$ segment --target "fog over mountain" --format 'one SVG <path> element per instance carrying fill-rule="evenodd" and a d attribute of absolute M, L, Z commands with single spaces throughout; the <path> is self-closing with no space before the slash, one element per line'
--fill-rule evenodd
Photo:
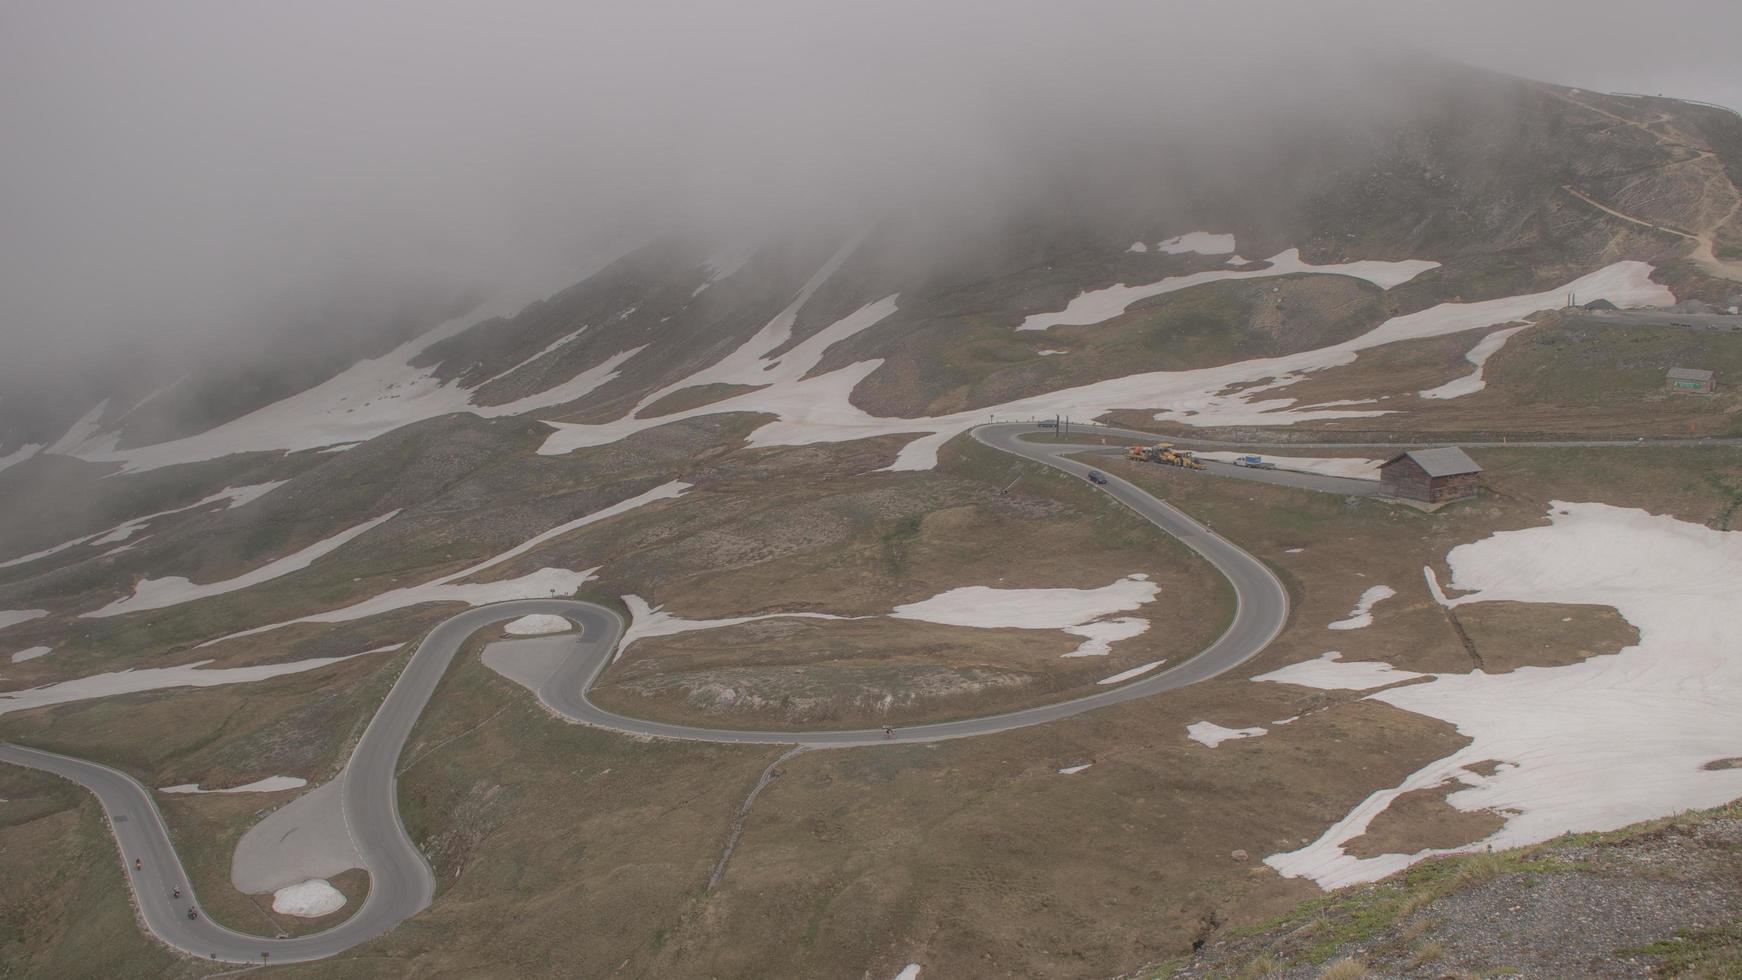
<path fill-rule="evenodd" d="M 1729 43 L 1742 24 L 1733 3 L 1683 3 L 1641 25 L 1633 5 L 1396 4 L 910 3 L 822 5 L 776 0 L 746 4 L 336 3 L 21 4 L 0 11 L 0 123 L 8 137 L 0 184 L 0 389 L 14 392 L 0 411 L 26 411 L 16 393 L 89 370 L 172 372 L 187 352 L 234 365 L 356 339 L 355 330 L 398 335 L 492 294 L 545 295 L 659 231 L 746 238 L 800 222 L 863 223 L 900 208 L 968 222 L 1016 203 L 1064 210 L 1120 206 L 1120 195 L 1167 192 L 1156 170 L 1123 171 L 1121 161 L 1157 158 L 1200 173 L 1236 167 L 1274 130 L 1365 123 L 1382 117 L 1389 93 L 1368 83 L 1368 69 L 1432 55 L 1564 82 L 1742 102 Z"/>

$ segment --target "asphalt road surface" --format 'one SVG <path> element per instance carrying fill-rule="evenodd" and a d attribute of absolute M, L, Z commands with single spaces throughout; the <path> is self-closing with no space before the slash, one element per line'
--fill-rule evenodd
<path fill-rule="evenodd" d="M 109 819 L 142 919 L 160 941 L 196 957 L 239 963 L 299 962 L 329 957 L 386 932 L 429 905 L 435 889 L 430 866 L 405 832 L 397 807 L 396 769 L 410 731 L 466 638 L 489 625 L 533 613 L 559 614 L 581 626 L 571 654 L 537 693 L 543 704 L 573 721 L 634 735 L 728 743 L 792 744 L 815 748 L 920 743 L 989 734 L 1045 723 L 1203 681 L 1238 666 L 1263 650 L 1280 632 L 1288 616 L 1287 592 L 1267 566 L 1179 511 L 1124 480 L 1110 476 L 1103 491 L 1202 555 L 1228 579 L 1236 596 L 1235 614 L 1226 631 L 1200 654 L 1173 667 L 1070 701 L 979 718 L 904 727 L 887 736 L 881 729 L 809 732 L 710 729 L 641 720 L 605 711 L 587 700 L 587 691 L 609 665 L 625 626 L 616 611 L 591 603 L 558 599 L 522 600 L 472 608 L 438 625 L 421 643 L 365 731 L 340 777 L 345 820 L 372 880 L 365 903 L 345 923 L 309 936 L 280 939 L 249 936 L 187 913 L 198 905 L 150 792 L 123 772 L 95 763 L 15 745 L 0 744 L 0 761 L 41 769 L 79 783 L 98 797 Z M 1085 478 L 1091 467 L 1063 455 L 1096 447 L 1023 441 L 1017 437 L 1036 431 L 1031 423 L 981 426 L 973 436 L 991 447 Z"/>

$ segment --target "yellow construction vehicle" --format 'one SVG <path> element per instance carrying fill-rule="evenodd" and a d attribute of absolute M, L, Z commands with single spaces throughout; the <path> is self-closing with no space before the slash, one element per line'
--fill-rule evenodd
<path fill-rule="evenodd" d="M 1161 451 L 1157 457 L 1157 461 L 1167 465 L 1196 470 L 1200 470 L 1205 467 L 1188 451 L 1175 450 L 1170 448 Z"/>

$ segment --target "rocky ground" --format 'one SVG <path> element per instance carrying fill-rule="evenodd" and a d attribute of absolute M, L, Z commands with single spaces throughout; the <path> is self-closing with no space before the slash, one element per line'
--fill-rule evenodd
<path fill-rule="evenodd" d="M 1211 938 L 1194 958 L 1159 966 L 1135 976 L 1184 978 L 1441 977 L 1742 977 L 1742 808 L 1741 804 L 1640 825 L 1610 834 L 1572 835 L 1534 848 L 1453 858 L 1427 863 L 1380 883 L 1316 901 L 1277 921 Z"/>

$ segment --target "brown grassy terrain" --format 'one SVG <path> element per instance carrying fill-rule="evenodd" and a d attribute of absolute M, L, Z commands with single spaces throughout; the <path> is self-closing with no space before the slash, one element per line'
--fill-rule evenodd
<path fill-rule="evenodd" d="M 887 474 L 805 485 L 802 498 L 775 487 L 745 516 L 727 516 L 744 498 L 709 513 L 716 528 L 684 535 L 682 560 L 689 574 L 640 575 L 657 589 L 649 598 L 673 613 L 701 620 L 771 611 L 806 611 L 874 617 L 850 621 L 778 620 L 638 641 L 597 688 L 600 702 L 628 714 L 714 725 L 797 727 L 903 723 L 989 713 L 1084 693 L 1102 678 L 1139 663 L 1188 658 L 1224 629 L 1233 609 L 1224 581 L 1178 542 L 1121 508 L 1111 508 L 1082 482 L 1049 471 L 1017 466 L 1008 457 L 965 439 L 952 443 L 937 474 Z M 1082 639 L 1053 630 L 976 629 L 887 619 L 891 608 L 969 584 L 1006 588 L 1100 588 L 1133 573 L 1144 573 L 1162 589 L 1155 602 L 1127 614 L 1149 619 L 1150 631 L 1115 645 L 1110 657 L 1064 658 Z M 764 561 L 727 561 L 716 571 L 702 571 L 716 554 L 748 546 Z M 612 576 L 606 591 L 632 591 L 624 577 Z M 658 556 L 642 552 L 639 562 L 658 562 Z"/>
<path fill-rule="evenodd" d="M 6 766 L 0 770 L 0 868 L 0 969 L 13 976 L 150 978 L 208 976 L 215 969 L 175 955 L 151 940 L 138 926 L 116 850 L 97 801 L 73 785 L 42 773 Z"/>

